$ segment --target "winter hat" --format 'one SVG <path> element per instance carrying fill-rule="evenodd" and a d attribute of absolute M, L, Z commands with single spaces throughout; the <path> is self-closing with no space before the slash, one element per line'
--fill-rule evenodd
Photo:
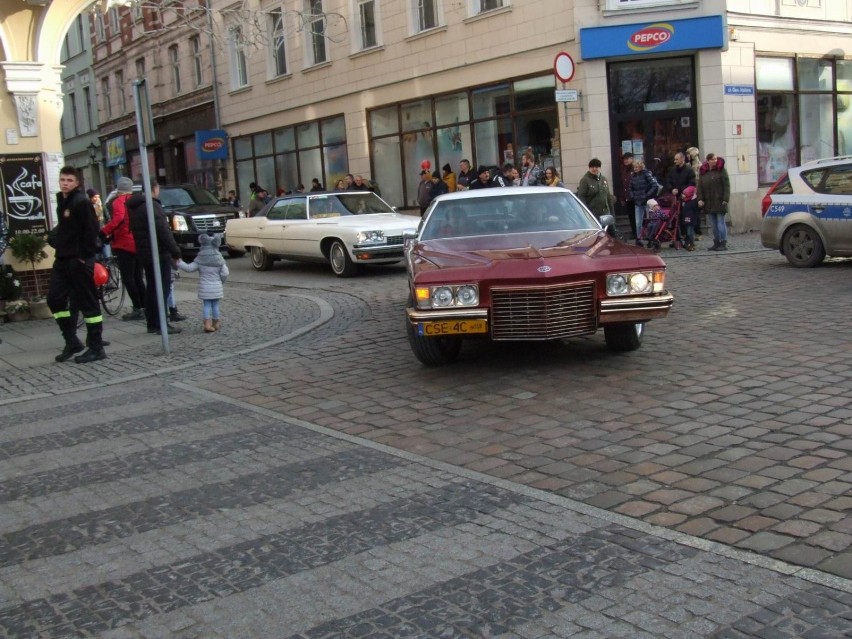
<path fill-rule="evenodd" d="M 445 163 L 447 164 L 443 165 L 442 169 L 444 172 L 451 173 L 452 171 L 451 165 L 449 163 Z"/>
<path fill-rule="evenodd" d="M 484 165 L 479 165 L 478 169 L 477 170 L 477 174 L 488 173 L 490 173 L 489 169 Z"/>
<path fill-rule="evenodd" d="M 686 200 L 690 200 L 694 197 L 696 192 L 696 188 L 690 185 L 683 189 L 683 195 Z"/>
<path fill-rule="evenodd" d="M 647 201 L 647 205 L 649 209 L 657 208 L 659 205 L 656 199 L 650 199 Z"/>
<path fill-rule="evenodd" d="M 221 234 L 200 233 L 198 237 L 200 248 L 195 260 L 199 265 L 204 266 L 218 267 L 225 263 L 224 259 L 219 251 L 221 244 L 222 238 Z"/>
<path fill-rule="evenodd" d="M 120 193 L 131 193 L 133 188 L 133 182 L 130 178 L 126 177 L 120 177 L 117 181 L 116 187 L 116 191 Z"/>
<path fill-rule="evenodd" d="M 87 196 L 90 198 L 95 197 L 93 196 L 99 195 L 97 191 L 91 188 L 86 191 Z"/>

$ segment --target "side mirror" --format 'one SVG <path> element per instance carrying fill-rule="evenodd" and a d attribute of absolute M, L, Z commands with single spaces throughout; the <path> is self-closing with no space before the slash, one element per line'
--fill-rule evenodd
<path fill-rule="evenodd" d="M 604 214 L 599 219 L 600 223 L 603 228 L 610 236 L 615 237 L 616 235 L 616 221 L 614 216 L 610 214 Z"/>

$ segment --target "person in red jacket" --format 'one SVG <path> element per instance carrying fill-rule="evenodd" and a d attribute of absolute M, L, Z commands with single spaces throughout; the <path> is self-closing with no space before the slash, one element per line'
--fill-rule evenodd
<path fill-rule="evenodd" d="M 133 182 L 130 178 L 122 177 L 118 179 L 116 188 L 118 195 L 112 202 L 112 216 L 110 220 L 101 230 L 102 236 L 108 238 L 117 261 L 123 284 L 132 303 L 132 311 L 122 316 L 124 321 L 139 320 L 144 320 L 145 281 L 142 263 L 136 258 L 136 247 L 130 224 L 126 203 L 132 193 Z"/>

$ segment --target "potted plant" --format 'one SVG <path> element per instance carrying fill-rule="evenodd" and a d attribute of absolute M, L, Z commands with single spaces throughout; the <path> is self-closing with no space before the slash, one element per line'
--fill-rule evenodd
<path fill-rule="evenodd" d="M 32 268 L 36 291 L 36 296 L 31 299 L 35 316 L 41 319 L 51 318 L 51 314 L 44 299 L 41 294 L 39 282 L 36 271 L 37 264 L 46 259 L 48 255 L 45 250 L 47 243 L 46 238 L 41 235 L 25 233 L 19 233 L 9 240 L 9 246 L 14 257 L 21 262 L 29 262 Z"/>
<path fill-rule="evenodd" d="M 19 321 L 23 321 L 29 318 L 30 310 L 29 304 L 26 300 L 18 299 L 6 303 L 6 312 L 8 320 L 14 322 Z"/>
<path fill-rule="evenodd" d="M 21 285 L 20 281 L 15 275 L 14 271 L 10 265 L 2 265 L 0 268 L 0 312 L 4 311 L 6 303 L 20 298 L 21 292 Z"/>

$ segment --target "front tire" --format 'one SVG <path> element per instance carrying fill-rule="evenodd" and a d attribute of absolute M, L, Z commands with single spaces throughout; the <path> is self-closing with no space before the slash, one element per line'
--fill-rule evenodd
<path fill-rule="evenodd" d="M 329 249 L 329 262 L 334 273 L 339 277 L 351 277 L 355 275 L 357 271 L 357 266 L 352 260 L 343 242 L 339 240 L 334 240 Z"/>
<path fill-rule="evenodd" d="M 607 345 L 611 350 L 623 352 L 636 350 L 641 346 L 646 324 L 639 322 L 638 323 L 613 325 L 604 327 L 605 340 Z"/>
<path fill-rule="evenodd" d="M 799 268 L 809 268 L 814 267 L 821 263 L 825 257 L 825 250 L 821 239 L 814 229 L 804 224 L 797 224 L 790 227 L 784 234 L 782 242 L 782 252 L 792 266 Z"/>
<path fill-rule="evenodd" d="M 272 265 L 272 260 L 266 250 L 260 247 L 255 246 L 251 248 L 251 265 L 257 270 L 262 271 L 266 271 L 270 269 Z"/>
<path fill-rule="evenodd" d="M 462 344 L 462 338 L 456 337 L 426 337 L 418 335 L 415 328 L 406 316 L 405 320 L 408 340 L 414 354 L 421 363 L 427 366 L 437 366 L 452 363 L 458 358 Z M 411 307 L 411 302 L 409 297 L 409 307 Z"/>

